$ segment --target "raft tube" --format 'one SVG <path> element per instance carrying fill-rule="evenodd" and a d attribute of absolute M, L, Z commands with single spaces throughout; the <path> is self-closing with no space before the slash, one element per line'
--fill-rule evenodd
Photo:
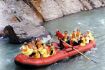
<path fill-rule="evenodd" d="M 69 48 L 67 49 L 66 49 L 59 51 L 55 54 L 51 56 L 44 58 L 34 58 L 21 54 L 19 54 L 16 56 L 14 62 L 15 60 L 15 64 L 24 66 L 28 66 L 39 67 L 45 66 L 55 63 L 68 57 L 71 57 L 75 55 L 79 54 L 76 50 L 68 51 L 66 51 L 71 48 Z M 83 53 L 84 52 L 91 50 L 92 47 L 93 49 L 96 45 L 95 41 L 90 41 L 90 43 L 83 47 L 84 46 L 73 46 L 75 47 L 79 47 L 77 48 L 76 49 Z"/>

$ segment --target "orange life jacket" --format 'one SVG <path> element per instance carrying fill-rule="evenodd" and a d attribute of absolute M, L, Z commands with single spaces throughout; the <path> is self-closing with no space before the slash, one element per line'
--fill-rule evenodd
<path fill-rule="evenodd" d="M 73 32 L 71 38 L 76 38 L 76 34 L 74 33 Z"/>
<path fill-rule="evenodd" d="M 79 37 L 81 34 L 81 32 L 76 32 L 76 37 Z"/>

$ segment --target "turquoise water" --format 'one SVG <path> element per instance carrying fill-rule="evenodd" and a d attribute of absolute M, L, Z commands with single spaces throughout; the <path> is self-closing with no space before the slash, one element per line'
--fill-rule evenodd
<path fill-rule="evenodd" d="M 19 52 L 19 47 L 22 45 L 13 45 L 9 44 L 4 41 L 0 40 L 0 70 L 94 70 L 92 69 L 97 70 L 105 70 L 105 55 L 104 57 L 105 53 L 104 54 L 105 50 L 105 39 L 104 41 L 105 37 L 105 32 L 104 34 L 105 28 L 105 8 L 100 8 L 100 9 L 89 11 L 84 12 L 71 15 L 61 18 L 51 21 L 45 23 L 45 25 L 46 29 L 54 35 L 54 32 L 58 29 L 63 32 L 64 31 L 66 30 L 70 32 L 69 33 L 73 31 L 76 27 L 80 28 L 81 32 L 83 33 L 87 30 L 91 30 L 95 37 L 96 41 L 97 44 L 95 49 L 92 49 L 92 51 L 88 51 L 88 52 L 84 54 L 86 55 L 90 58 L 98 62 L 97 63 L 97 64 L 94 63 L 85 59 L 83 56 L 79 56 L 71 59 L 66 59 L 58 63 L 56 63 L 47 67 L 41 68 L 36 68 L 38 69 L 34 68 L 32 69 L 30 68 L 28 69 L 17 66 L 14 63 L 14 58 Z"/>

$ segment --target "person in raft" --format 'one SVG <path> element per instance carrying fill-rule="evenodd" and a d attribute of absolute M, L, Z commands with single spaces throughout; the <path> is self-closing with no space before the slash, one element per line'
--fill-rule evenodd
<path fill-rule="evenodd" d="M 81 40 L 80 41 L 81 34 L 82 36 L 80 29 L 76 29 L 78 30 L 72 32 L 70 35 L 72 43 L 72 47 L 73 46 L 79 45 Z"/>
<path fill-rule="evenodd" d="M 52 55 L 56 53 L 55 51 L 55 47 L 54 47 L 53 43 L 49 43 L 52 45 L 48 46 L 44 43 L 43 44 L 41 39 L 38 39 L 36 45 L 38 48 L 37 49 L 41 56 L 39 57 L 47 57 Z"/>
<path fill-rule="evenodd" d="M 85 35 L 82 35 L 80 38 L 81 41 L 80 46 L 85 46 L 86 44 L 86 39 Z"/>
<path fill-rule="evenodd" d="M 37 41 L 33 39 L 31 42 L 31 43 L 33 47 L 33 52 L 30 57 L 39 58 L 40 58 L 41 55 L 40 52 L 39 52 L 37 47 L 36 44 Z"/>
<path fill-rule="evenodd" d="M 68 46 L 71 45 L 71 42 L 70 42 L 70 36 L 69 36 L 68 31 L 64 31 L 64 34 L 61 33 L 60 31 L 58 31 L 56 32 L 56 35 L 58 37 L 58 40 L 59 40 L 59 47 L 60 47 L 60 50 L 66 49 L 70 47 L 72 48 L 72 46 Z M 70 44 L 68 45 L 68 44 Z"/>
<path fill-rule="evenodd" d="M 42 44 L 42 40 L 38 38 L 37 40 L 32 40 L 31 42 L 27 43 L 25 42 L 20 49 L 21 49 L 21 53 L 30 57 L 38 58 L 42 58 L 50 56 L 56 53 L 55 50 L 55 48 L 53 44 L 51 42 L 50 48 L 48 47 L 43 43 Z"/>
<path fill-rule="evenodd" d="M 87 45 L 90 41 L 94 40 L 94 37 L 93 37 L 91 32 L 89 31 L 88 30 L 85 34 L 81 34 L 81 38 L 80 36 L 79 42 L 78 40 L 80 46 L 86 46 L 86 43 Z"/>
<path fill-rule="evenodd" d="M 74 46 L 78 45 L 78 38 L 76 36 L 76 31 L 74 31 L 70 34 L 71 42 L 72 42 L 72 46 Z"/>
<path fill-rule="evenodd" d="M 63 37 L 64 35 L 63 41 L 67 42 L 66 43 L 70 44 L 70 38 L 68 32 L 69 31 L 64 31 Z"/>
<path fill-rule="evenodd" d="M 86 46 L 87 43 L 89 43 L 89 39 L 86 34 L 80 34 L 80 37 L 76 37 L 76 42 L 73 43 L 73 46 L 77 46 L 78 45 L 82 46 Z"/>
<path fill-rule="evenodd" d="M 55 47 L 52 42 L 50 45 L 50 55 L 54 55 L 56 52 Z"/>
<path fill-rule="evenodd" d="M 28 55 L 31 57 L 40 58 L 40 55 L 38 51 L 37 50 L 36 43 L 35 45 L 36 41 L 37 40 L 32 39 L 31 43 L 30 41 L 29 44 L 32 48 L 33 50 L 33 51 L 31 55 Z"/>
<path fill-rule="evenodd" d="M 89 29 L 86 33 L 86 34 L 89 38 L 89 40 L 94 40 L 94 38 L 91 32 L 90 31 Z"/>
<path fill-rule="evenodd" d="M 88 42 L 95 39 L 93 38 L 95 37 L 93 37 L 91 32 L 89 30 L 84 34 L 81 33 L 79 29 L 75 30 L 77 31 L 73 31 L 70 35 L 70 39 L 69 37 L 71 44 L 69 45 L 75 46 L 79 45 L 82 46 L 86 46 L 86 44 L 90 43 Z M 62 43 L 64 47 L 66 45 L 63 44 L 62 40 L 66 41 L 65 40 L 64 38 L 67 38 L 67 32 L 65 31 L 63 36 L 62 33 L 59 32 L 61 31 L 57 31 L 56 34 L 59 34 L 57 35 L 58 37 L 59 42 L 60 41 L 60 45 L 62 45 Z M 65 36 L 66 37 L 64 37 L 64 36 Z M 60 36 L 60 39 L 59 38 Z M 62 39 L 61 40 L 61 38 L 62 38 Z M 66 39 L 66 40 L 67 40 L 68 39 Z M 60 47 L 61 47 L 62 46 L 60 46 Z M 61 48 L 61 50 L 62 50 L 62 49 Z"/>
<path fill-rule="evenodd" d="M 43 44 L 41 39 L 37 39 L 36 47 L 37 45 L 38 49 L 39 53 L 40 51 L 41 57 L 48 57 L 49 55 L 48 50 L 45 48 L 47 47 L 44 43 Z"/>
<path fill-rule="evenodd" d="M 80 29 L 78 28 L 77 27 L 76 34 L 76 38 L 79 39 L 80 39 L 81 33 Z"/>
<path fill-rule="evenodd" d="M 65 48 L 63 44 L 63 39 L 64 37 L 62 33 L 58 30 L 56 31 L 56 35 L 59 41 L 59 46 L 60 50 L 63 50 Z"/>
<path fill-rule="evenodd" d="M 33 53 L 33 48 L 26 42 L 25 42 L 20 49 L 22 54 L 29 56 Z"/>

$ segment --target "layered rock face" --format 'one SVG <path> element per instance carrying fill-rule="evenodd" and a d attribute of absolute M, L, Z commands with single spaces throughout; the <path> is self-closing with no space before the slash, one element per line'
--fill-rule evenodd
<path fill-rule="evenodd" d="M 44 20 L 47 21 L 60 17 L 64 16 L 62 15 L 67 15 L 78 12 L 85 10 L 90 10 L 95 8 L 99 8 L 100 7 L 105 6 L 105 0 L 31 0 L 31 2 L 33 5 L 40 13 L 43 17 Z"/>
<path fill-rule="evenodd" d="M 2 29 L 3 31 L 3 29 L 6 25 L 10 25 L 13 26 L 14 29 L 17 34 L 21 37 L 28 37 L 37 36 L 43 34 L 43 33 L 45 30 L 46 29 L 42 26 L 41 25 L 40 23 L 44 22 L 41 20 L 43 19 L 41 19 L 37 16 L 35 11 L 34 11 L 25 3 L 21 0 L 20 1 L 12 0 L 3 0 L 5 1 L 0 1 L 0 33 Z"/>
<path fill-rule="evenodd" d="M 33 5 L 40 13 L 43 17 L 45 21 L 51 20 L 56 18 L 61 17 L 63 16 L 62 12 L 60 8 L 60 6 L 58 6 L 58 4 L 53 0 L 31 0 L 31 2 Z"/>
<path fill-rule="evenodd" d="M 79 12 L 85 10 L 91 10 L 95 8 L 99 8 L 100 7 L 105 6 L 105 0 L 1 0 L 0 3 L 0 33 L 2 29 L 7 25 L 12 25 L 14 28 L 17 34 L 18 34 L 22 37 L 35 36 L 37 36 L 41 34 L 45 31 L 45 29 L 40 23 L 44 21 L 47 21 L 52 20 L 57 18 L 62 17 L 65 15 L 69 15 L 70 14 Z"/>
<path fill-rule="evenodd" d="M 78 12 L 79 11 L 83 10 L 83 6 L 82 5 L 79 1 L 80 0 L 55 0 L 58 4 L 59 5 L 61 10 L 62 10 L 64 16 L 65 15 L 66 15 Z"/>

